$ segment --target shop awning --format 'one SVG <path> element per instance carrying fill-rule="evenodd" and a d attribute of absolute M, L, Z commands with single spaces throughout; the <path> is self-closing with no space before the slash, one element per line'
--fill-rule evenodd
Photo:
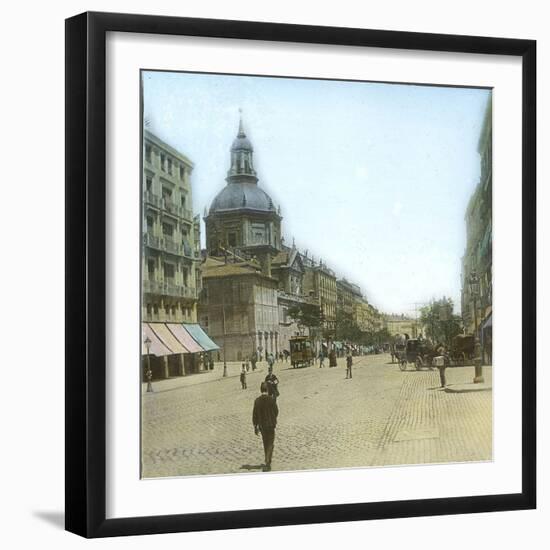
<path fill-rule="evenodd" d="M 183 324 L 184 327 L 198 344 L 206 351 L 211 351 L 220 349 L 218 345 L 214 343 L 198 324 Z"/>
<path fill-rule="evenodd" d="M 147 348 L 144 342 L 147 337 L 150 341 L 149 350 L 150 354 L 161 357 L 162 356 L 171 355 L 173 352 L 166 346 L 162 342 L 151 328 L 147 323 L 142 323 L 142 355 L 147 355 Z"/>
<path fill-rule="evenodd" d="M 182 342 L 169 330 L 168 326 L 164 323 L 148 323 L 149 327 L 153 330 L 156 335 L 161 341 L 171 352 L 175 354 L 190 353 L 190 350 L 186 347 L 184 342 Z"/>
<path fill-rule="evenodd" d="M 492 328 L 492 313 L 491 313 L 482 325 L 482 330 L 489 329 L 487 328 Z"/>
<path fill-rule="evenodd" d="M 195 341 L 182 324 L 174 323 L 167 323 L 166 326 L 174 336 L 183 346 L 189 350 L 188 353 L 198 353 L 206 351 Z"/>

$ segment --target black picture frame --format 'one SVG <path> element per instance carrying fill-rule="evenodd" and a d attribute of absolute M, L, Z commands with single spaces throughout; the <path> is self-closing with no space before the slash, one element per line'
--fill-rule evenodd
<path fill-rule="evenodd" d="M 265 23 L 106 13 L 85 13 L 66 19 L 66 530 L 87 537 L 99 537 L 331 522 L 529 509 L 536 507 L 536 160 L 536 41 L 527 40 Z M 106 35 L 109 31 L 358 46 L 517 56 L 522 59 L 522 226 L 523 232 L 522 255 L 522 489 L 521 493 L 465 497 L 317 506 L 106 519 L 106 369 L 106 151 Z"/>

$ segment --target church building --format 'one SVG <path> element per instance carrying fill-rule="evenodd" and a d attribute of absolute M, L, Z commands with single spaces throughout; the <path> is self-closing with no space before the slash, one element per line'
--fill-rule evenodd
<path fill-rule="evenodd" d="M 230 152 L 230 166 L 227 174 L 225 187 L 217 194 L 204 218 L 206 230 L 206 258 L 201 265 L 202 291 L 199 303 L 199 321 L 208 334 L 224 347 L 226 361 L 241 361 L 255 353 L 263 359 L 270 353 L 276 355 L 289 348 L 289 337 L 308 330 L 299 327 L 286 313 L 293 304 L 309 300 L 303 294 L 303 266 L 295 247 L 290 248 L 284 245 L 281 230 L 281 208 L 276 208 L 271 198 L 259 185 L 253 159 L 253 146 L 245 133 L 241 118 L 237 135 L 232 144 Z"/>

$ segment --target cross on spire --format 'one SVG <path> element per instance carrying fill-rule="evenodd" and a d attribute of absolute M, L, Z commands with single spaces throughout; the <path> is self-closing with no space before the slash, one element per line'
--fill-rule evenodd
<path fill-rule="evenodd" d="M 242 116 L 242 108 L 239 108 L 239 127 L 238 136 L 240 137 L 244 137 L 245 135 L 243 127 Z"/>

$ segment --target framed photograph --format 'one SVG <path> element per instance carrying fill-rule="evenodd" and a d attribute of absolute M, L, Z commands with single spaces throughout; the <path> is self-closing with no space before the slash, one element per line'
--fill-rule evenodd
<path fill-rule="evenodd" d="M 535 296 L 536 43 L 528 40 L 89 12 L 66 20 L 66 529 L 85 538 L 526 509 L 536 507 Z"/>

